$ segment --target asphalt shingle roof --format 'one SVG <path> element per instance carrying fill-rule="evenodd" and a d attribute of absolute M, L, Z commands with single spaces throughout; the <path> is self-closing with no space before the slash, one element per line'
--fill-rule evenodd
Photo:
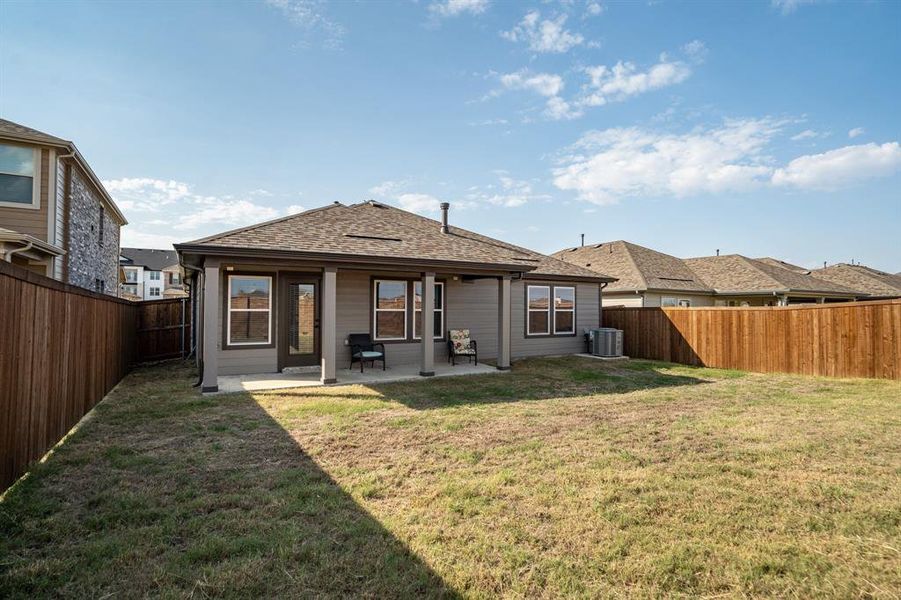
<path fill-rule="evenodd" d="M 607 286 L 605 292 L 624 291 L 642 291 L 652 289 L 686 291 L 705 293 L 713 293 L 712 289 L 707 285 L 678 258 L 670 255 L 628 242 L 620 240 L 562 250 L 551 255 L 570 263 L 616 277 L 617 281 Z"/>
<path fill-rule="evenodd" d="M 52 145 L 60 145 L 64 146 L 71 143 L 68 141 L 5 119 L 0 118 L 0 135 L 6 135 L 14 137 L 32 140 L 38 142 L 43 142 Z"/>
<path fill-rule="evenodd" d="M 571 265 L 528 249 L 510 244 L 451 225 L 449 233 L 441 233 L 439 222 L 386 204 L 370 201 L 347 206 L 337 203 L 286 217 L 184 243 L 177 246 L 217 249 L 241 249 L 287 251 L 347 256 L 350 260 L 355 256 L 420 259 L 453 262 L 518 266 L 534 275 L 578 277 L 602 280 L 606 278 L 594 271 Z"/>
<path fill-rule="evenodd" d="M 891 274 L 861 265 L 852 265 L 844 263 L 834 265 L 810 271 L 812 277 L 860 290 L 872 296 L 885 297 L 901 296 L 901 274 Z"/>
<path fill-rule="evenodd" d="M 120 255 L 130 260 L 125 266 L 142 266 L 152 271 L 161 271 L 168 267 L 179 265 L 179 260 L 177 252 L 173 250 L 147 249 L 139 248 L 126 248 L 124 247 L 120 249 Z"/>
<path fill-rule="evenodd" d="M 818 279 L 780 266 L 776 266 L 740 255 L 739 254 L 684 259 L 685 264 L 710 286 L 718 292 L 799 292 L 823 294 L 854 295 L 861 295 L 861 292 L 842 285 Z"/>

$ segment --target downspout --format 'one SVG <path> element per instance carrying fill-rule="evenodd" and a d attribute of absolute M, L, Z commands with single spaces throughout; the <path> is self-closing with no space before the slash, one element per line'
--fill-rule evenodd
<path fill-rule="evenodd" d="M 195 353 L 197 346 L 197 337 L 199 329 L 199 302 L 197 301 L 200 288 L 199 280 L 202 273 L 202 269 L 183 263 L 183 256 L 179 253 L 179 266 L 186 271 L 191 271 L 195 274 L 192 278 L 191 292 L 190 294 L 192 302 L 191 353 Z M 200 352 L 195 355 L 199 373 L 198 380 L 191 387 L 198 387 L 202 384 L 203 378 L 203 360 Z"/>
<path fill-rule="evenodd" d="M 603 304 L 602 299 L 603 291 L 609 284 L 609 282 L 604 282 L 599 285 L 599 303 L 598 307 L 599 311 L 599 320 L 598 318 L 599 327 L 603 327 L 603 310 L 602 308 Z"/>
<path fill-rule="evenodd" d="M 24 247 L 9 250 L 5 252 L 4 261 L 11 263 L 12 261 L 12 256 L 17 253 L 26 252 L 30 250 L 33 246 L 33 242 L 28 241 Z"/>

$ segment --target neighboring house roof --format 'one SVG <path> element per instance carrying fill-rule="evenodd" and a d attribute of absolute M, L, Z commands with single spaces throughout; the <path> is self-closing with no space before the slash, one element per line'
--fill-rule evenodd
<path fill-rule="evenodd" d="M 0 139 L 54 146 L 65 149 L 67 153 L 73 154 L 76 161 L 100 193 L 105 204 L 121 225 L 126 225 L 127 221 L 115 202 L 72 141 L 66 140 L 5 119 L 0 118 Z"/>
<path fill-rule="evenodd" d="M 886 297 L 901 297 L 901 274 L 891 274 L 861 265 L 854 265 L 842 263 L 815 270 L 809 272 L 813 277 L 842 285 L 865 292 L 871 296 Z"/>
<path fill-rule="evenodd" d="M 713 293 L 712 289 L 707 285 L 678 258 L 658 251 L 625 241 L 620 240 L 567 249 L 556 252 L 552 256 L 572 264 L 616 277 L 617 281 L 607 286 L 604 292 L 629 291 L 666 290 L 705 293 Z"/>
<path fill-rule="evenodd" d="M 451 225 L 449 233 L 442 233 L 440 222 L 382 203 L 369 201 L 352 205 L 334 204 L 247 227 L 176 245 L 180 252 L 262 254 L 283 253 L 321 258 L 394 262 L 448 263 L 476 267 L 526 272 L 531 276 L 557 276 L 609 282 L 609 277 L 566 263 L 527 249 L 510 244 Z"/>
<path fill-rule="evenodd" d="M 122 247 L 119 254 L 127 260 L 122 262 L 124 266 L 142 266 L 152 271 L 162 271 L 168 267 L 177 266 L 179 263 L 178 253 L 174 250 L 147 249 L 139 248 L 128 248 Z"/>
<path fill-rule="evenodd" d="M 811 270 L 797 265 L 796 265 L 771 257 L 761 257 L 754 260 L 773 266 L 784 268 L 799 273 L 806 274 L 810 274 Z"/>
<path fill-rule="evenodd" d="M 810 293 L 820 295 L 861 296 L 861 292 L 842 285 L 818 279 L 780 266 L 776 266 L 740 255 L 738 254 L 684 259 L 685 264 L 718 293 L 742 294 L 749 293 Z"/>

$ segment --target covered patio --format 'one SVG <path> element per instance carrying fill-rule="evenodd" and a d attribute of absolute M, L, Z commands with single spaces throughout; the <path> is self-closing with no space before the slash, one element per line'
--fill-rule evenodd
<path fill-rule="evenodd" d="M 382 370 L 381 368 L 367 368 L 361 373 L 358 367 L 341 370 L 339 383 L 323 384 L 320 368 L 312 368 L 297 372 L 267 373 L 248 375 L 218 376 L 218 393 L 231 393 L 245 391 L 258 391 L 329 385 L 368 385 L 421 379 L 418 364 L 404 364 Z M 497 370 L 493 365 L 460 363 L 455 366 L 439 363 L 434 366 L 434 377 L 447 377 L 509 373 L 509 371 Z"/>

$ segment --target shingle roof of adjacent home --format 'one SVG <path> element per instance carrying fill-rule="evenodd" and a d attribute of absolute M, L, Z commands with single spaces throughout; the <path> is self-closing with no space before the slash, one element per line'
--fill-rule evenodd
<path fill-rule="evenodd" d="M 25 126 L 5 119 L 0 119 L 0 134 L 32 141 L 43 142 L 52 145 L 67 145 L 73 143 L 69 141 Z"/>
<path fill-rule="evenodd" d="M 806 274 L 810 274 L 810 269 L 809 269 L 771 257 L 761 257 L 754 260 L 773 266 L 775 266 L 799 273 Z"/>
<path fill-rule="evenodd" d="M 853 288 L 877 297 L 901 297 L 901 274 L 891 274 L 861 265 L 852 265 L 843 263 L 842 263 L 811 271 L 811 275 L 816 278 Z"/>
<path fill-rule="evenodd" d="M 529 272 L 530 276 L 540 275 L 559 276 L 605 281 L 610 279 L 593 271 L 568 264 L 536 252 L 453 226 L 448 233 L 442 233 L 440 222 L 378 202 L 369 201 L 348 206 L 338 203 L 251 226 L 176 245 L 180 251 L 204 252 L 238 250 L 262 253 L 269 251 L 324 256 L 352 260 L 362 258 L 395 261 L 399 259 L 484 266 Z"/>
<path fill-rule="evenodd" d="M 842 285 L 818 279 L 789 269 L 739 255 L 738 254 L 684 259 L 685 264 L 718 293 L 760 293 L 775 292 L 784 293 L 795 292 L 851 296 L 862 295 L 861 292 Z"/>
<path fill-rule="evenodd" d="M 678 258 L 658 251 L 625 241 L 614 241 L 561 250 L 551 255 L 567 262 L 616 277 L 617 281 L 606 287 L 605 292 L 628 291 L 661 290 L 689 291 L 703 293 L 713 293 L 712 289 L 707 285 Z"/>
<path fill-rule="evenodd" d="M 167 267 L 176 266 L 180 263 L 177 252 L 173 250 L 147 249 L 141 248 L 126 248 L 124 247 L 120 249 L 120 255 L 128 260 L 123 266 L 142 266 L 151 271 L 161 271 Z"/>

